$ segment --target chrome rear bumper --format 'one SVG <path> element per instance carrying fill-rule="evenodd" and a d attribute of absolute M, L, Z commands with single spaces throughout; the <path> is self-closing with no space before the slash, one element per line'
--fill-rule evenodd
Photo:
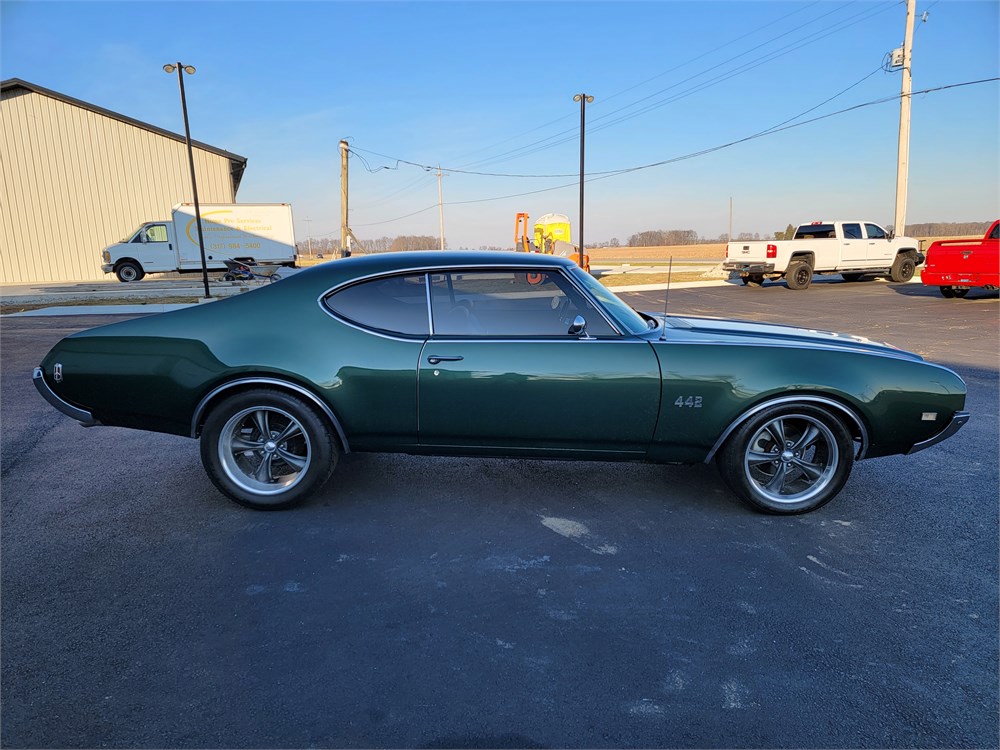
<path fill-rule="evenodd" d="M 33 372 L 33 382 L 37 390 L 46 401 L 60 412 L 80 422 L 83 427 L 90 427 L 100 425 L 100 422 L 93 418 L 91 413 L 68 403 L 55 394 L 46 382 L 42 368 L 37 366 Z"/>

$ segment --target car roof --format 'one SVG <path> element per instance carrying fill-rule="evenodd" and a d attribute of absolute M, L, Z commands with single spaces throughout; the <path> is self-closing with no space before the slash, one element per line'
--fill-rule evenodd
<path fill-rule="evenodd" d="M 488 267 L 492 266 L 549 267 L 559 266 L 571 267 L 575 264 L 572 259 L 540 253 L 460 250 L 447 250 L 443 251 L 411 251 L 373 254 L 348 258 L 335 261 L 335 265 L 340 266 L 345 270 L 350 267 L 352 273 L 379 273 L 399 270 L 456 267 Z"/>

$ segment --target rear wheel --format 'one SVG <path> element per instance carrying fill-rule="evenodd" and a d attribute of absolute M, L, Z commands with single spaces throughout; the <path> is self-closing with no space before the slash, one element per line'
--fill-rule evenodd
<path fill-rule="evenodd" d="M 813 273 L 810 265 L 804 261 L 795 261 L 790 263 L 786 271 L 786 282 L 789 289 L 796 290 L 802 290 L 808 288 L 811 282 Z"/>
<path fill-rule="evenodd" d="M 733 492 L 759 510 L 776 514 L 797 514 L 812 511 L 824 505 L 840 492 L 848 478 L 853 464 L 853 441 L 850 433 L 839 419 L 824 408 L 809 404 L 790 404 L 768 408 L 750 418 L 733 433 L 718 454 L 716 462 L 723 479 Z"/>
<path fill-rule="evenodd" d="M 237 503 L 254 509 L 275 510 L 291 507 L 318 490 L 330 476 L 339 458 L 338 445 L 327 424 L 314 408 L 299 397 L 277 390 L 257 389 L 236 394 L 219 403 L 208 415 L 201 436 L 201 458 L 207 473 L 218 489 Z"/>
<path fill-rule="evenodd" d="M 943 297 L 948 298 L 953 298 L 956 296 L 955 291 L 952 287 L 944 286 L 939 288 L 941 293 Z"/>
<path fill-rule="evenodd" d="M 899 255 L 895 260 L 889 274 L 891 282 L 902 283 L 910 281 L 913 277 L 915 273 L 916 265 L 912 257 L 905 255 Z"/>
<path fill-rule="evenodd" d="M 953 295 L 958 298 L 962 298 L 966 297 L 970 290 L 966 288 L 953 288 Z"/>
<path fill-rule="evenodd" d="M 747 286 L 758 287 L 762 286 L 764 281 L 764 276 L 761 274 L 751 274 L 742 277 L 742 283 Z"/>
<path fill-rule="evenodd" d="M 131 261 L 125 261 L 116 265 L 115 272 L 119 281 L 125 283 L 142 280 L 145 274 L 145 272 L 139 264 Z"/>

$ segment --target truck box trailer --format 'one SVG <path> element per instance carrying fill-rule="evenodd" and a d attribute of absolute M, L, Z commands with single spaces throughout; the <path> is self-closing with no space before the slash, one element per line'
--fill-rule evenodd
<path fill-rule="evenodd" d="M 226 270 L 225 260 L 239 261 L 247 265 L 294 265 L 296 254 L 291 208 L 289 204 L 200 204 L 202 234 L 204 238 L 206 265 L 209 270 Z M 102 271 L 115 274 L 121 282 L 140 281 L 149 272 L 201 272 L 202 266 L 194 204 L 182 203 L 173 207 L 170 220 L 146 221 L 125 240 L 102 250 Z"/>

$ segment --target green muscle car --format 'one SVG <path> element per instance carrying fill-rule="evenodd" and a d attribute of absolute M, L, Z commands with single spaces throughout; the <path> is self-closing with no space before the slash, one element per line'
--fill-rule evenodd
<path fill-rule="evenodd" d="M 410 252 L 347 259 L 318 266 L 247 294 L 187 309 L 120 322 L 66 336 L 34 371 L 34 384 L 51 405 L 84 424 L 122 426 L 200 438 L 202 464 L 219 490 L 239 504 L 261 509 L 287 508 L 316 492 L 329 478 L 341 453 L 366 451 L 693 463 L 714 461 L 732 492 L 762 511 L 786 514 L 808 512 L 828 502 L 843 488 L 855 460 L 919 451 L 951 436 L 967 421 L 965 384 L 956 374 L 919 356 L 855 336 L 760 323 L 637 313 L 569 260 L 546 255 L 482 252 Z"/>

